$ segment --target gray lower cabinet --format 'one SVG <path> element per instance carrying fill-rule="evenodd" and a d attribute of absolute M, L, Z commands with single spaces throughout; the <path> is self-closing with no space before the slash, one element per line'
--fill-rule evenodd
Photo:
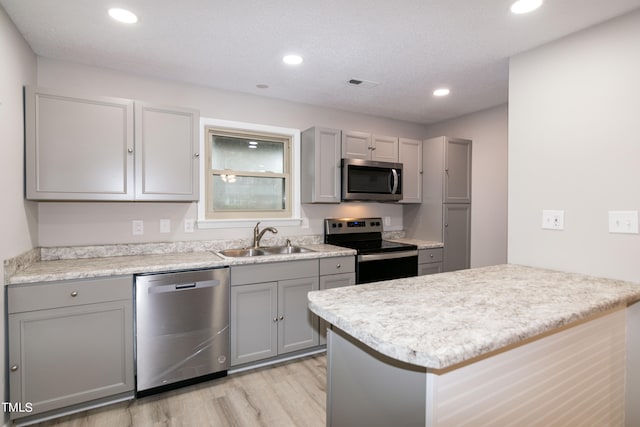
<path fill-rule="evenodd" d="M 128 99 L 91 96 L 35 87 L 25 87 L 25 146 L 26 198 L 34 200 L 179 201 L 198 201 L 199 167 L 199 112 L 193 109 L 166 107 Z"/>
<path fill-rule="evenodd" d="M 23 409 L 28 402 L 32 405 L 32 412 L 11 412 L 12 419 L 41 414 L 67 407 L 97 401 L 108 401 L 110 397 L 121 396 L 128 393 L 132 396 L 134 385 L 133 362 L 133 351 L 132 276 L 115 277 L 22 285 L 11 285 L 7 288 L 10 402 L 21 403 Z"/>
<path fill-rule="evenodd" d="M 451 271 L 470 268 L 471 204 L 445 204 L 443 207 L 444 227 L 443 238 L 445 251 L 444 252 L 443 262 L 444 271 Z"/>
<path fill-rule="evenodd" d="M 336 257 L 320 259 L 320 276 L 319 289 L 322 290 L 355 285 L 356 281 L 355 276 L 355 256 L 345 256 L 341 257 Z M 319 317 L 319 325 L 318 329 L 319 339 L 319 344 L 322 345 L 326 344 L 326 338 L 328 323 Z"/>
<path fill-rule="evenodd" d="M 236 366 L 304 349 L 318 345 L 317 317 L 308 310 L 307 293 L 319 289 L 318 260 L 306 260 L 281 263 L 235 266 L 231 270 L 231 365 Z"/>
<path fill-rule="evenodd" d="M 439 273 L 443 271 L 443 248 L 431 248 L 427 249 L 422 249 L 418 251 L 418 275 L 425 275 Z"/>

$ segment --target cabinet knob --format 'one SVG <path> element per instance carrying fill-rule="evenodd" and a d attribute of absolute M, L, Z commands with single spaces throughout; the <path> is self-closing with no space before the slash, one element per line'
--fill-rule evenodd
<path fill-rule="evenodd" d="M 132 148 L 128 148 L 127 151 L 129 154 L 133 154 L 133 150 Z"/>
<path fill-rule="evenodd" d="M 78 293 L 77 291 L 72 291 L 70 295 L 72 296 L 70 297 L 75 297 L 79 294 Z"/>
<path fill-rule="evenodd" d="M 278 320 L 278 319 L 276 316 L 273 320 L 273 322 L 277 322 Z"/>
<path fill-rule="evenodd" d="M 11 371 L 14 372 L 18 370 L 18 365 L 12 365 L 10 368 Z"/>
<path fill-rule="evenodd" d="M 194 156 L 195 158 L 199 158 L 199 153 L 195 153 Z"/>
<path fill-rule="evenodd" d="M 336 264 L 336 269 L 340 269 L 341 268 L 341 264 L 337 263 L 339 264 Z"/>
<path fill-rule="evenodd" d="M 278 320 L 283 320 L 284 318 L 285 317 L 281 315 Z"/>
<path fill-rule="evenodd" d="M 445 227 L 448 227 L 448 223 L 445 223 Z"/>
<path fill-rule="evenodd" d="M 432 258 L 435 256 L 432 254 L 430 254 L 430 257 Z"/>

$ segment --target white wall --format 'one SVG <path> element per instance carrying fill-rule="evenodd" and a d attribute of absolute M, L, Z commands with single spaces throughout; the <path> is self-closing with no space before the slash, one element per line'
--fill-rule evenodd
<path fill-rule="evenodd" d="M 83 91 L 89 94 L 138 99 L 165 104 L 198 108 L 204 117 L 302 129 L 316 125 L 421 139 L 426 129 L 422 125 L 266 98 L 262 96 L 236 93 L 152 78 L 39 57 L 38 62 L 38 85 L 51 88 Z M 184 218 L 197 218 L 196 204 L 190 203 L 39 203 L 39 241 L 41 246 L 51 246 L 189 240 L 199 240 L 250 237 L 251 228 L 216 230 L 199 230 L 189 235 L 181 231 Z M 402 229 L 402 205 L 368 203 L 344 205 L 302 205 L 302 216 L 309 218 L 310 228 L 290 227 L 280 228 L 279 236 L 322 234 L 322 219 L 326 217 L 371 215 L 391 217 L 391 228 Z M 131 222 L 135 219 L 145 220 L 145 236 L 131 236 Z M 159 233 L 159 219 L 171 219 L 173 232 L 168 235 Z"/>
<path fill-rule="evenodd" d="M 607 211 L 612 210 L 640 210 L 640 10 L 515 57 L 510 62 L 509 115 L 509 224 L 508 262 L 631 280 L 640 282 L 640 235 L 608 234 Z M 565 210 L 565 231 L 541 230 L 541 212 L 544 208 Z"/>
<path fill-rule="evenodd" d="M 427 137 L 445 136 L 472 139 L 472 206 L 471 229 L 471 267 L 477 267 L 507 263 L 507 179 L 508 125 L 508 108 L 506 104 L 429 126 L 427 130 Z"/>
<path fill-rule="evenodd" d="M 37 211 L 35 203 L 23 201 L 23 104 L 22 85 L 33 84 L 36 79 L 36 57 L 0 6 L 0 63 L 2 64 L 0 72 L 0 195 L 2 202 L 2 210 L 0 216 L 0 260 L 15 257 L 37 245 Z M 7 389 L 5 375 L 5 354 L 3 350 L 0 354 L 0 371 L 2 402 L 7 401 Z M 0 294 L 0 305 L 2 312 L 0 319 L 0 342 L 5 343 L 5 307 L 3 290 Z M 4 284 L 4 267 L 0 263 L 0 276 Z"/>

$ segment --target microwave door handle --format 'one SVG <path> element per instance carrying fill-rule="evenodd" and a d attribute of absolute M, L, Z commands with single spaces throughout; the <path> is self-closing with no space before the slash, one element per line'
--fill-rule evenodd
<path fill-rule="evenodd" d="M 396 193 L 398 186 L 398 175 L 396 169 L 394 168 L 395 169 L 391 169 L 392 175 L 389 176 L 393 176 L 393 186 L 394 187 L 390 188 L 391 192 L 391 194 L 396 194 Z"/>

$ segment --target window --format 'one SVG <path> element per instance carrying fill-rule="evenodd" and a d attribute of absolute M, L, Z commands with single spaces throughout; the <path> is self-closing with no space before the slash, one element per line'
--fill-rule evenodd
<path fill-rule="evenodd" d="M 200 200 L 205 203 L 204 220 L 225 220 L 293 218 L 293 212 L 297 213 L 294 204 L 293 164 L 294 140 L 299 140 L 299 131 L 293 129 L 278 133 L 278 128 L 270 128 L 262 126 L 247 126 L 243 129 L 239 127 L 214 126 L 210 123 L 204 126 L 204 146 L 206 155 L 204 162 L 204 197 Z"/>

